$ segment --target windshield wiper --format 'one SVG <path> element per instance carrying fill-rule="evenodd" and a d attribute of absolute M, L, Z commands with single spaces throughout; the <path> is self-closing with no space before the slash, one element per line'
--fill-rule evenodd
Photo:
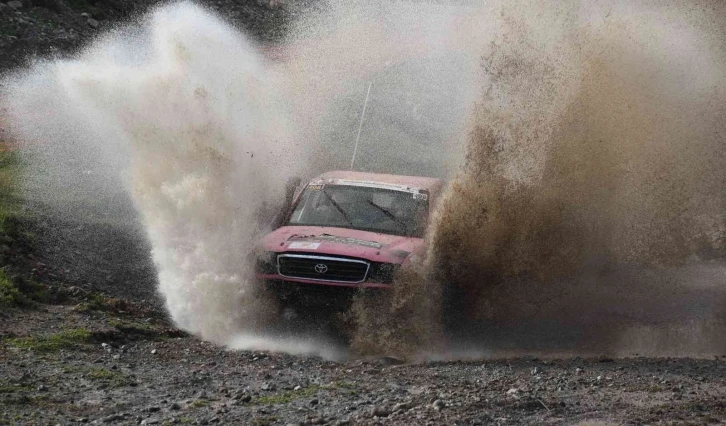
<path fill-rule="evenodd" d="M 402 229 L 406 230 L 407 227 L 406 227 L 405 223 L 401 222 L 400 218 L 397 217 L 392 213 L 383 207 L 377 204 L 370 200 L 366 200 L 366 202 L 380 211 L 386 216 L 399 225 L 400 225 Z"/>
<path fill-rule="evenodd" d="M 336 201 L 334 201 L 332 197 L 324 190 L 322 190 L 322 192 L 328 199 L 331 203 L 341 214 L 344 218 L 348 224 L 348 225 L 352 227 L 353 225 L 351 220 L 347 213 L 340 207 Z"/>

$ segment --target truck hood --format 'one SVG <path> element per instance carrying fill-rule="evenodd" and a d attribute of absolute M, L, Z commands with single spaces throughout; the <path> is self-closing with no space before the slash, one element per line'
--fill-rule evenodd
<path fill-rule="evenodd" d="M 307 252 L 322 255 L 337 255 L 354 257 L 376 262 L 394 263 L 399 264 L 403 262 L 409 254 L 422 246 L 424 240 L 420 238 L 398 236 L 345 228 L 306 226 L 283 226 L 265 236 L 263 240 L 264 248 L 268 251 L 279 253 L 290 252 Z"/>

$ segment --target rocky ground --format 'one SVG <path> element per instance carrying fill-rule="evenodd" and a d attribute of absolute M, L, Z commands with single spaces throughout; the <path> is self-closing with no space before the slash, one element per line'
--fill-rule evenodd
<path fill-rule="evenodd" d="M 20 196 L 14 189 L 21 163 L 13 154 L 0 150 L 0 425 L 7 424 L 306 424 L 644 424 L 652 423 L 687 424 L 726 423 L 726 364 L 723 359 L 586 358 L 544 359 L 525 357 L 442 362 L 406 363 L 391 357 L 331 362 L 318 357 L 231 350 L 202 341 L 175 328 L 168 320 L 154 291 L 155 279 L 148 246 L 139 227 L 64 219 Z M 73 51 L 86 43 L 96 33 L 147 9 L 153 2 L 129 0 L 17 0 L 0 3 L 0 70 L 11 70 L 38 54 Z M 221 0 L 207 3 L 265 42 L 279 40 L 293 12 L 286 2 Z"/>
<path fill-rule="evenodd" d="M 529 358 L 405 364 L 394 358 L 332 362 L 320 358 L 251 351 L 229 351 L 187 335 L 170 326 L 161 313 L 115 299 L 88 296 L 70 288 L 65 303 L 3 313 L 0 336 L 0 424 L 251 424 L 255 425 L 316 424 L 644 424 L 648 423 L 697 424 L 726 422 L 726 363 L 720 360 L 648 359 L 543 359 Z"/>

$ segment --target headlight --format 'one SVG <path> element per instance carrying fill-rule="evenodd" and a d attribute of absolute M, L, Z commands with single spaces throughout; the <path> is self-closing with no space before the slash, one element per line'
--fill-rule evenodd
<path fill-rule="evenodd" d="M 379 283 L 390 284 L 393 282 L 393 278 L 399 266 L 398 264 L 372 262 L 370 267 L 370 271 L 368 277 L 368 281 Z"/>

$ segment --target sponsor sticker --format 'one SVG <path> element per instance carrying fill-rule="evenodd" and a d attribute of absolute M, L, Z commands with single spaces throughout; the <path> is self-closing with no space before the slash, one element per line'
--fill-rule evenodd
<path fill-rule="evenodd" d="M 310 184 L 312 185 L 308 185 L 307 189 L 312 190 L 320 190 L 325 186 L 322 184 Z"/>
<path fill-rule="evenodd" d="M 427 193 L 417 192 L 413 192 L 413 199 L 418 200 L 424 200 L 424 201 L 428 200 L 428 195 Z"/>
<path fill-rule="evenodd" d="M 372 241 L 360 240 L 358 239 L 341 237 L 325 234 L 320 236 L 316 237 L 316 239 L 325 241 L 329 241 L 338 243 L 347 244 L 357 245 L 376 248 L 382 248 L 382 245 L 376 242 Z"/>
<path fill-rule="evenodd" d="M 288 249 L 300 249 L 315 250 L 319 247 L 321 243 L 317 242 L 297 241 L 289 244 Z"/>

